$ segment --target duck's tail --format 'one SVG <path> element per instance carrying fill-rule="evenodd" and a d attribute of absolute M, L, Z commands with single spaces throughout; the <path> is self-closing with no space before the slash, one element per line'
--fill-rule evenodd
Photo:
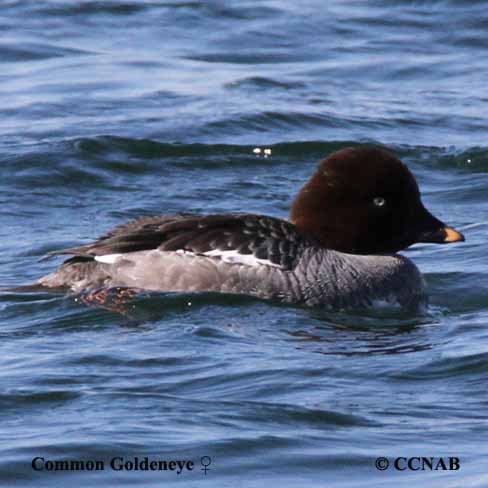
<path fill-rule="evenodd" d="M 11 287 L 0 287 L 0 292 L 13 293 L 27 293 L 44 292 L 48 291 L 53 292 L 59 291 L 56 289 L 50 288 L 43 285 L 39 283 L 32 283 L 34 284 Z"/>

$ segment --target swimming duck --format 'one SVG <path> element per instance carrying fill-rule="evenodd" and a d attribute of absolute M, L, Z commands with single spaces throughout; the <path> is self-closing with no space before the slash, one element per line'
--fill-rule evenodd
<path fill-rule="evenodd" d="M 408 258 L 395 253 L 415 243 L 450 243 L 464 241 L 464 236 L 434 217 L 423 205 L 415 178 L 401 161 L 385 149 L 374 147 L 352 147 L 337 151 L 321 161 L 317 169 L 292 202 L 289 220 L 253 214 L 172 215 L 139 218 L 119 226 L 92 243 L 51 253 L 73 255 L 55 271 L 41 278 L 37 284 L 47 288 L 66 289 L 76 292 L 123 287 L 138 290 L 173 292 L 217 292 L 250 295 L 284 302 L 339 309 L 368 306 L 380 300 L 410 308 L 425 302 L 426 294 L 424 281 L 417 267 Z"/>

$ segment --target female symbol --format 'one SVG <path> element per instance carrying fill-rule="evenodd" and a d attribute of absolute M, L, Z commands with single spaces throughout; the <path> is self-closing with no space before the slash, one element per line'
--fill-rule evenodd
<path fill-rule="evenodd" d="M 207 470 L 209 470 L 211 469 L 207 467 L 211 464 L 211 458 L 208 456 L 202 456 L 201 459 L 201 463 L 203 467 L 201 470 L 204 470 L 205 475 L 207 474 Z"/>

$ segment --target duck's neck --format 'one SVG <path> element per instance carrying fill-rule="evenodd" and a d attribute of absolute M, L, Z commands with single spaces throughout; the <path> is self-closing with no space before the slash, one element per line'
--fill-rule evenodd
<path fill-rule="evenodd" d="M 314 176 L 301 190 L 292 203 L 290 211 L 290 221 L 297 227 L 299 231 L 317 241 L 322 247 L 326 248 L 339 250 L 345 252 L 351 252 L 346 244 L 347 240 L 351 238 L 348 234 L 349 229 L 340 222 L 337 222 L 337 216 L 328 210 L 329 206 L 325 197 L 322 183 Z"/>

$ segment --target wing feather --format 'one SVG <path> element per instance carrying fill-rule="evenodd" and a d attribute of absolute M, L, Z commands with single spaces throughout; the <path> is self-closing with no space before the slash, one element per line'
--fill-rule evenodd
<path fill-rule="evenodd" d="M 218 259 L 219 251 L 226 252 L 233 251 L 238 255 L 249 256 L 253 255 L 260 263 L 268 261 L 273 265 L 288 269 L 293 268 L 302 251 L 307 247 L 317 245 L 314 241 L 300 233 L 292 223 L 272 217 L 250 214 L 228 214 L 199 216 L 185 215 L 150 217 L 140 218 L 119 226 L 92 243 L 77 247 L 56 251 L 50 254 L 66 254 L 83 257 L 92 257 L 157 249 L 164 251 L 186 251 L 199 255 L 207 254 Z"/>

